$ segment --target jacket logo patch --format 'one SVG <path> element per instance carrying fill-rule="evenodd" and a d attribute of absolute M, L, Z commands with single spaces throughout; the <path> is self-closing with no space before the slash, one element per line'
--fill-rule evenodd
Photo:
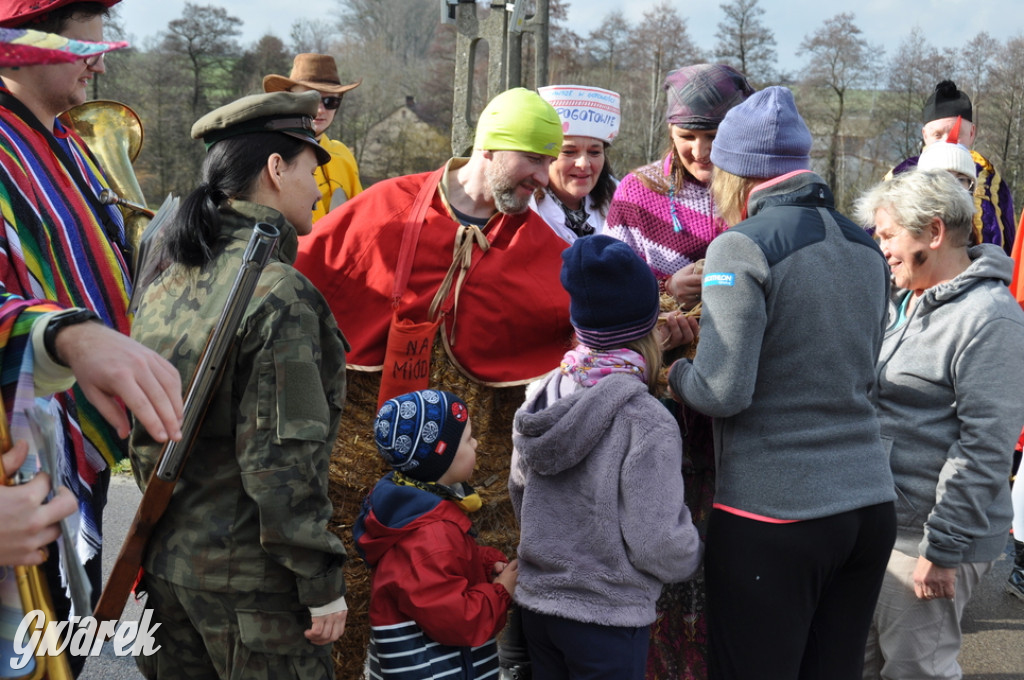
<path fill-rule="evenodd" d="M 731 273 L 709 273 L 704 275 L 703 282 L 703 286 L 734 286 L 735 280 L 735 274 Z"/>

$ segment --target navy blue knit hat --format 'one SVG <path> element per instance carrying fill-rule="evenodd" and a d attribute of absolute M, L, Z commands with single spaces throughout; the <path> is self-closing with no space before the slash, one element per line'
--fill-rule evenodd
<path fill-rule="evenodd" d="M 648 265 L 625 243 L 609 236 L 599 234 L 578 239 L 562 253 L 561 283 L 570 296 L 570 320 L 575 329 L 579 341 L 588 347 L 599 350 L 620 348 L 629 342 L 643 338 L 654 328 L 660 311 L 658 284 Z"/>
<path fill-rule="evenodd" d="M 757 92 L 728 112 L 720 125 L 712 147 L 710 158 L 713 165 L 731 174 L 746 178 L 772 178 L 797 170 L 808 169 L 810 165 L 811 133 L 796 108 L 792 93 L 787 87 L 771 86 Z"/>
<path fill-rule="evenodd" d="M 385 402 L 379 410 L 374 423 L 374 437 L 379 453 L 391 467 L 413 478 L 427 482 L 437 481 L 448 469 L 458 449 L 468 418 L 468 409 L 464 401 L 453 393 L 436 390 L 420 390 L 401 395 Z"/>

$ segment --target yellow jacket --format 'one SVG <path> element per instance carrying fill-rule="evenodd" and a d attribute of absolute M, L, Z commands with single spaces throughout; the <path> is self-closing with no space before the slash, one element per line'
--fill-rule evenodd
<path fill-rule="evenodd" d="M 339 190 L 343 191 L 346 199 L 350 199 L 362 191 L 356 160 L 348 147 L 342 142 L 329 139 L 324 133 L 319 140 L 321 146 L 331 154 L 331 160 L 316 170 L 315 174 L 322 197 L 313 211 L 313 221 L 315 222 L 329 212 L 335 192 Z"/>

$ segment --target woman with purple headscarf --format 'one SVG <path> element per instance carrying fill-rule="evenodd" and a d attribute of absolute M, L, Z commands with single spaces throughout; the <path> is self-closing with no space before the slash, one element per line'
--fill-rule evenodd
<path fill-rule="evenodd" d="M 753 91 L 742 74 L 723 64 L 699 64 L 670 71 L 665 82 L 667 102 L 666 122 L 671 146 L 659 160 L 628 173 L 617 188 L 607 216 L 606 233 L 629 244 L 652 269 L 663 292 L 673 295 L 682 309 L 690 309 L 700 300 L 701 278 L 694 271 L 694 262 L 704 257 L 708 244 L 727 227 L 717 215 L 709 191 L 712 166 L 709 157 L 718 126 L 729 109 L 745 100 Z M 707 637 L 703 570 L 690 581 L 665 586 L 658 604 L 658 620 L 652 625 L 646 677 L 650 680 L 660 679 L 701 680 L 707 677 Z M 684 434 L 683 469 L 687 505 L 702 537 L 712 505 L 715 485 L 714 452 L 710 418 L 669 401 Z"/>
<path fill-rule="evenodd" d="M 708 243 L 726 227 L 716 215 L 708 189 L 711 173 L 710 151 L 719 124 L 729 109 L 746 99 L 753 91 L 743 75 L 731 67 L 721 64 L 699 64 L 678 69 L 668 73 L 664 86 L 667 100 L 666 120 L 670 146 L 659 160 L 636 169 L 623 179 L 616 191 L 607 218 L 606 233 L 627 243 L 648 263 L 664 289 L 678 296 L 682 292 L 689 294 L 679 302 L 687 309 L 696 304 L 700 281 L 695 281 L 683 292 L 678 281 L 669 282 L 673 275 L 704 256 Z"/>

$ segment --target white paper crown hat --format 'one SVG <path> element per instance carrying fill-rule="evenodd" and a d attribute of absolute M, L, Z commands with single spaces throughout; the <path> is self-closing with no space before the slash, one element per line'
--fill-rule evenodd
<path fill-rule="evenodd" d="M 538 88 L 538 94 L 554 107 L 562 123 L 562 128 L 564 136 L 581 136 L 595 138 L 610 144 L 618 134 L 621 116 L 620 97 L 618 93 L 601 88 L 575 85 L 555 85 Z"/>

